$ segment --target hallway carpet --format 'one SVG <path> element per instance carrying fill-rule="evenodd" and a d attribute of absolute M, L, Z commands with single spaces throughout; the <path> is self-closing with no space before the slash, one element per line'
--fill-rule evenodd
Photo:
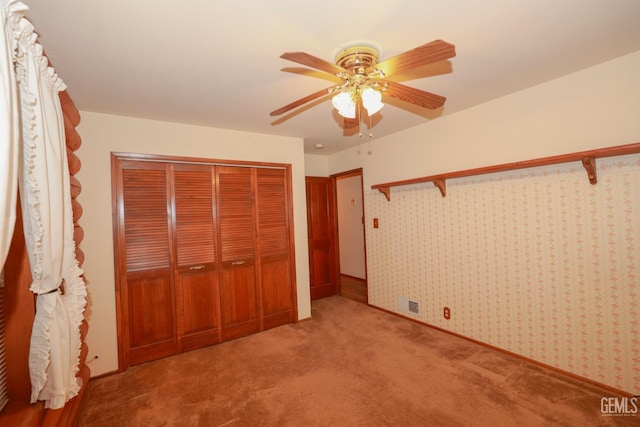
<path fill-rule="evenodd" d="M 521 360 L 339 296 L 313 301 L 311 320 L 284 326 L 251 336 L 129 368 L 126 372 L 90 381 L 77 422 L 78 426 L 383 426 L 552 426 L 639 425 L 640 417 L 605 417 L 600 412 L 600 398 L 611 396 L 610 392 L 525 362 Z"/>
<path fill-rule="evenodd" d="M 344 275 L 340 275 L 340 295 L 347 298 L 351 299 L 355 301 L 361 302 L 366 304 L 368 299 L 367 294 L 367 284 L 366 280 L 350 276 Z"/>

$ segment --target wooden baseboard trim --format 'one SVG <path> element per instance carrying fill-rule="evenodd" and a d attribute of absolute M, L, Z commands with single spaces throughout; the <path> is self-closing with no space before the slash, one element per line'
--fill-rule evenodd
<path fill-rule="evenodd" d="M 94 376 L 91 377 L 91 381 L 107 377 L 123 372 L 124 371 L 117 370 L 113 370 L 115 371 L 110 371 Z"/>
<path fill-rule="evenodd" d="M 342 273 L 339 275 L 342 276 L 352 279 L 364 282 L 368 281 L 367 280 L 366 278 L 362 278 L 346 274 Z"/>
<path fill-rule="evenodd" d="M 368 303 L 370 307 L 413 322 L 448 334 L 474 343 L 516 358 L 526 362 L 540 367 L 553 372 L 573 379 L 599 389 L 610 392 L 618 396 L 632 398 L 634 394 L 596 381 L 576 374 L 547 364 L 501 348 L 448 330 L 393 312 Z"/>

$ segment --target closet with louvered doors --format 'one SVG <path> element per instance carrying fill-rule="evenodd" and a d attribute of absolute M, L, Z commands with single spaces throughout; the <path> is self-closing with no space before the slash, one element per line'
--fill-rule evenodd
<path fill-rule="evenodd" d="M 287 164 L 274 167 L 247 164 L 235 165 L 199 159 L 156 157 L 126 154 L 112 154 L 116 288 L 120 367 L 124 370 L 128 366 L 250 334 L 295 321 L 297 315 L 290 198 L 290 168 Z"/>

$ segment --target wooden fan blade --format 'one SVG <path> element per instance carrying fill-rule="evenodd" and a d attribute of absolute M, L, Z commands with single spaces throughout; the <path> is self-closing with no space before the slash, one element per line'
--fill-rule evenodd
<path fill-rule="evenodd" d="M 312 94 L 297 100 L 293 102 L 270 113 L 270 116 L 277 116 L 303 105 L 307 103 L 330 93 L 328 90 L 336 86 L 331 86 L 331 87 L 323 89 Z"/>
<path fill-rule="evenodd" d="M 435 109 L 443 106 L 447 98 L 404 85 L 396 82 L 385 81 L 381 84 L 387 85 L 387 87 L 383 94 L 429 109 Z"/>
<path fill-rule="evenodd" d="M 440 40 L 436 40 L 386 60 L 372 67 L 370 71 L 374 69 L 378 69 L 385 73 L 386 77 L 414 68 L 437 62 L 443 60 L 456 56 L 455 46 L 444 41 Z"/>
<path fill-rule="evenodd" d="M 291 61 L 317 69 L 335 75 L 342 72 L 346 71 L 345 69 L 339 66 L 327 61 L 304 52 L 285 52 L 280 57 Z"/>
<path fill-rule="evenodd" d="M 352 129 L 358 126 L 359 122 L 359 119 L 357 118 L 343 118 L 343 129 Z"/>

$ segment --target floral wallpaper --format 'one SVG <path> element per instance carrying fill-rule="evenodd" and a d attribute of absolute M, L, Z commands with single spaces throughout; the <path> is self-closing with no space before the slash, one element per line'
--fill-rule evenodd
<path fill-rule="evenodd" d="M 446 197 L 431 183 L 392 187 L 390 202 L 375 189 L 365 192 L 365 205 L 369 299 L 370 304 L 462 335 L 633 394 L 640 392 L 640 154 L 597 159 L 598 184 L 590 185 L 582 164 L 578 162 L 448 180 Z M 419 314 L 410 313 L 401 302 L 407 299 L 419 302 Z M 450 307 L 451 316 L 448 321 L 443 315 L 443 307 Z M 373 229 L 373 218 L 379 218 L 379 228 Z"/>

